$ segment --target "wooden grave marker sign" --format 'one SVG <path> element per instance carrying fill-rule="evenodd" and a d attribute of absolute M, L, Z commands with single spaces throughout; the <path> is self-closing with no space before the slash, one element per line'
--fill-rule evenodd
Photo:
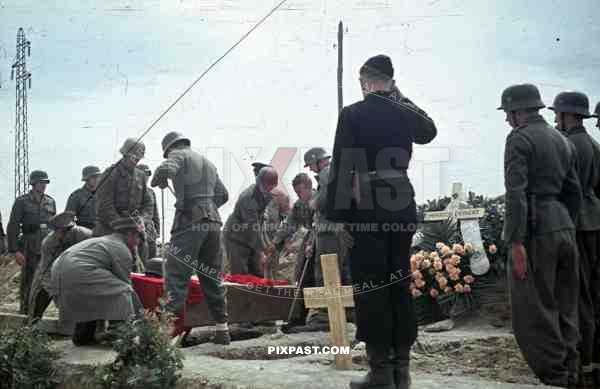
<path fill-rule="evenodd" d="M 303 295 L 306 308 L 327 308 L 329 320 L 332 346 L 336 346 L 341 349 L 349 346 L 346 330 L 346 318 L 345 307 L 354 307 L 353 292 L 353 286 L 341 286 L 337 254 L 326 254 L 320 256 L 324 282 L 324 287 L 303 288 Z M 352 355 L 339 353 L 335 355 L 335 363 L 336 369 L 343 370 L 347 370 L 352 369 Z"/>

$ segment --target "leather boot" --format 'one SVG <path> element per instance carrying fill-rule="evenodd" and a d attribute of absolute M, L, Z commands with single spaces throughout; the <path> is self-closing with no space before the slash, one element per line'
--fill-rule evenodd
<path fill-rule="evenodd" d="M 378 347 L 366 345 L 368 363 L 370 369 L 366 376 L 358 380 L 352 380 L 350 383 L 350 389 L 395 389 L 394 378 L 392 366 L 390 363 L 390 349 L 386 347 Z"/>
<path fill-rule="evenodd" d="M 396 389 L 409 389 L 411 385 L 411 381 L 409 368 L 410 360 L 410 351 L 398 348 L 396 348 L 393 352 L 392 358 L 390 359 L 390 363 L 392 367 L 393 371 L 395 385 Z"/>

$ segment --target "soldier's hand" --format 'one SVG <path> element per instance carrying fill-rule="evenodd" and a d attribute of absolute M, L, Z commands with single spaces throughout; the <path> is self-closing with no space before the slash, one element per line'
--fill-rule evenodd
<path fill-rule="evenodd" d="M 25 263 L 26 259 L 24 255 L 19 251 L 18 250 L 15 254 L 15 261 L 21 266 L 23 266 Z"/>
<path fill-rule="evenodd" d="M 527 276 L 527 253 L 525 248 L 522 243 L 513 243 L 512 248 L 511 254 L 513 270 L 513 275 L 516 279 L 520 280 L 524 280 Z"/>
<path fill-rule="evenodd" d="M 312 242 L 307 244 L 306 244 L 304 252 L 306 258 L 311 258 L 313 254 L 313 246 Z"/>

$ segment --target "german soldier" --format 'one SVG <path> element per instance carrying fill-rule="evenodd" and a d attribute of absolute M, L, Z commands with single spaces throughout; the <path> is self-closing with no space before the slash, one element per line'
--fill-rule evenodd
<path fill-rule="evenodd" d="M 170 132 L 162 140 L 163 157 L 167 159 L 156 168 L 151 185 L 162 189 L 168 186 L 169 178 L 173 181 L 176 199 L 175 207 L 176 211 L 172 229 L 166 265 L 166 287 L 169 297 L 165 310 L 176 315 L 181 314 L 186 300 L 190 278 L 194 271 L 201 280 L 201 284 L 211 315 L 216 323 L 216 335 L 213 343 L 222 344 L 230 344 L 230 338 L 227 321 L 227 306 L 225 294 L 225 288 L 220 279 L 223 264 L 222 259 L 220 236 L 222 222 L 217 209 L 228 201 L 228 193 L 219 176 L 215 165 L 205 157 L 191 148 L 191 141 L 180 133 Z"/>
<path fill-rule="evenodd" d="M 146 225 L 152 223 L 152 217 L 154 208 L 152 198 L 147 187 L 147 178 L 145 173 L 135 167 L 145 154 L 145 145 L 134 138 L 127 138 L 120 150 L 123 157 L 117 162 L 103 172 L 97 191 L 96 208 L 96 224 L 93 231 L 94 236 L 101 236 L 113 233 L 111 225 L 114 221 L 123 217 L 140 216 Z M 141 258 L 143 262 L 147 258 Z"/>
<path fill-rule="evenodd" d="M 55 200 L 44 192 L 49 181 L 47 172 L 36 170 L 31 172 L 29 179 L 32 190 L 28 193 L 17 198 L 13 205 L 7 229 L 8 252 L 14 255 L 16 260 L 22 267 L 20 281 L 20 314 L 27 314 L 31 284 L 41 256 L 41 243 L 48 233 L 48 223 L 50 218 L 56 214 L 56 207 Z M 19 240 L 19 233 L 22 233 L 22 240 Z"/>
<path fill-rule="evenodd" d="M 148 190 L 152 198 L 153 204 L 152 223 L 146 226 L 146 233 L 144 238 L 147 243 L 148 254 L 146 256 L 148 259 L 157 257 L 157 240 L 160 234 L 160 219 L 156 197 L 154 190 L 148 186 Z M 149 181 L 152 173 L 148 165 L 142 164 L 138 164 L 137 168 L 142 170 L 146 175 Z"/>
<path fill-rule="evenodd" d="M 90 229 L 94 229 L 96 218 L 95 193 L 97 185 L 97 180 L 101 173 L 100 169 L 96 166 L 85 166 L 82 171 L 82 178 L 81 180 L 85 182 L 84 186 L 74 191 L 69 197 L 64 211 L 74 212 L 77 224 Z"/>
<path fill-rule="evenodd" d="M 48 234 L 42 243 L 41 250 L 41 259 L 34 276 L 31 289 L 28 316 L 31 321 L 41 318 L 52 300 L 48 292 L 50 284 L 51 274 L 51 267 L 56 258 L 66 249 L 83 240 L 90 238 L 93 235 L 91 229 L 74 224 L 74 213 L 67 211 L 54 216 L 49 220 L 49 224 L 53 231 Z"/>
<path fill-rule="evenodd" d="M 579 254 L 580 283 L 579 310 L 579 327 L 581 338 L 580 346 L 581 374 L 580 382 L 582 387 L 590 388 L 594 386 L 593 378 L 594 346 L 599 344 L 597 332 L 600 328 L 598 324 L 598 317 L 600 310 L 600 201 L 595 192 L 600 183 L 600 145 L 590 137 L 583 125 L 583 120 L 591 117 L 589 110 L 589 99 L 584 93 L 568 91 L 558 94 L 554 101 L 553 106 L 548 108 L 555 112 L 555 120 L 558 129 L 562 131 L 575 146 L 577 161 L 577 170 L 583 196 L 583 202 L 577 215 L 576 228 L 576 238 Z"/>
<path fill-rule="evenodd" d="M 266 243 L 264 238 L 265 228 L 264 218 L 266 209 L 272 200 L 271 191 L 278 185 L 278 173 L 271 167 L 263 167 L 255 178 L 255 182 L 243 191 L 238 198 L 233 211 L 229 216 L 226 222 L 224 231 L 225 247 L 230 265 L 230 274 L 250 274 L 260 277 L 264 276 L 263 268 L 266 261 Z"/>
<path fill-rule="evenodd" d="M 513 129 L 507 137 L 504 160 L 506 197 L 506 212 L 503 235 L 510 248 L 509 281 L 514 334 L 527 363 L 544 384 L 565 387 L 576 385 L 577 377 L 578 310 L 577 305 L 578 297 L 579 273 L 574 221 L 582 201 L 576 166 L 577 162 L 573 145 L 558 131 L 547 123 L 538 111 L 545 106 L 536 87 L 530 84 L 508 86 L 502 93 L 500 110 L 506 111 L 506 120 Z"/>
<path fill-rule="evenodd" d="M 334 145 L 330 182 L 320 184 L 328 186 L 326 201 L 327 218 L 334 221 L 352 223 L 350 229 L 354 242 L 350 255 L 351 278 L 354 285 L 378 286 L 362 290 L 354 295 L 357 329 L 356 338 L 365 342 L 370 370 L 362 380 L 350 382 L 350 388 L 408 388 L 410 384 L 409 367 L 409 351 L 417 336 L 417 327 L 413 300 L 409 293 L 410 248 L 416 225 L 416 208 L 413 188 L 406 173 L 411 157 L 413 143 L 427 144 L 438 134 L 434 123 L 425 113 L 400 94 L 394 84 L 392 60 L 383 54 L 369 59 L 360 69 L 359 78 L 364 100 L 343 108 L 339 116 Z M 370 228 L 354 229 L 355 223 L 361 223 Z"/>

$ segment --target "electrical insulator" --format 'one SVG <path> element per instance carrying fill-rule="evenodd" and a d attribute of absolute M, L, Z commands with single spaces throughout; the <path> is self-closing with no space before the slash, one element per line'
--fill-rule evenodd
<path fill-rule="evenodd" d="M 27 41 L 28 56 L 30 56 L 30 50 L 31 48 L 30 41 Z"/>
<path fill-rule="evenodd" d="M 11 69 L 11 80 L 14 80 L 14 64 L 13 67 Z"/>
<path fill-rule="evenodd" d="M 29 88 L 30 90 L 31 86 L 31 73 L 28 73 Z"/>

